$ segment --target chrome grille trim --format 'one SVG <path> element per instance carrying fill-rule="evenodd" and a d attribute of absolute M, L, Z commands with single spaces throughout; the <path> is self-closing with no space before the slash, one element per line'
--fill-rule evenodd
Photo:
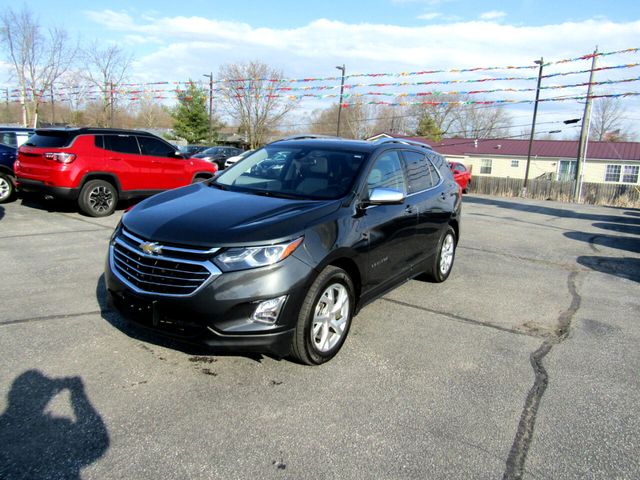
<path fill-rule="evenodd" d="M 220 250 L 220 248 L 200 249 L 183 248 L 179 247 L 169 246 L 162 244 L 162 250 L 165 251 L 181 253 L 186 253 L 200 255 L 210 255 Z M 122 227 L 121 233 L 137 244 L 143 243 L 147 241 L 134 235 L 123 228 Z"/>
<path fill-rule="evenodd" d="M 117 236 L 112 242 L 109 249 L 109 262 L 111 270 L 115 276 L 135 293 L 166 297 L 189 297 L 194 295 L 222 273 L 214 264 L 207 260 L 200 261 L 171 257 L 163 255 L 151 255 L 138 250 L 129 243 Z M 172 268 L 162 263 L 175 264 Z M 149 260 L 148 264 L 144 262 L 145 258 Z"/>

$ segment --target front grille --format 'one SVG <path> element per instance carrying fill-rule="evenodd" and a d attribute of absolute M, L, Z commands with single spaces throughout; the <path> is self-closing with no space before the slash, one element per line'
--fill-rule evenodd
<path fill-rule="evenodd" d="M 194 261 L 181 258 L 147 254 L 125 237 L 118 235 L 112 243 L 110 252 L 112 270 L 134 290 L 139 293 L 149 293 L 167 296 L 188 296 L 193 294 L 207 282 L 213 276 L 220 274 L 219 270 L 207 260 L 203 261 Z"/>

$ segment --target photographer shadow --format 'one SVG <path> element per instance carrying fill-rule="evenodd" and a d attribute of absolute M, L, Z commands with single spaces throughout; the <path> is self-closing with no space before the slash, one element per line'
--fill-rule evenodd
<path fill-rule="evenodd" d="M 101 417 L 89 400 L 84 389 L 84 385 L 80 377 L 60 378 L 50 378 L 36 370 L 28 370 L 20 375 L 14 380 L 8 396 L 8 406 L 0 418 L 0 478 L 8 480 L 38 478 L 51 478 L 80 479 L 80 470 L 102 457 L 109 447 L 109 437 L 107 429 Z M 69 394 L 73 419 L 51 413 L 47 407 L 55 397 L 66 390 Z"/>

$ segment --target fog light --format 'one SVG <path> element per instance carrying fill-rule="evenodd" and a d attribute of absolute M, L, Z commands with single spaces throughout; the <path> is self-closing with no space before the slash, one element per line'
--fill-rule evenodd
<path fill-rule="evenodd" d="M 263 301 L 258 304 L 251 318 L 252 321 L 270 324 L 275 323 L 278 318 L 281 308 L 286 299 L 286 295 Z"/>

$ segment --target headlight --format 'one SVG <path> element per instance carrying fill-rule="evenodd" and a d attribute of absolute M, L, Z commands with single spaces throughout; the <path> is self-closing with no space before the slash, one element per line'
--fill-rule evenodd
<path fill-rule="evenodd" d="M 303 240 L 303 236 L 291 242 L 260 247 L 231 248 L 219 255 L 214 260 L 217 266 L 224 271 L 231 271 L 255 268 L 272 265 L 283 260 L 293 253 Z"/>

